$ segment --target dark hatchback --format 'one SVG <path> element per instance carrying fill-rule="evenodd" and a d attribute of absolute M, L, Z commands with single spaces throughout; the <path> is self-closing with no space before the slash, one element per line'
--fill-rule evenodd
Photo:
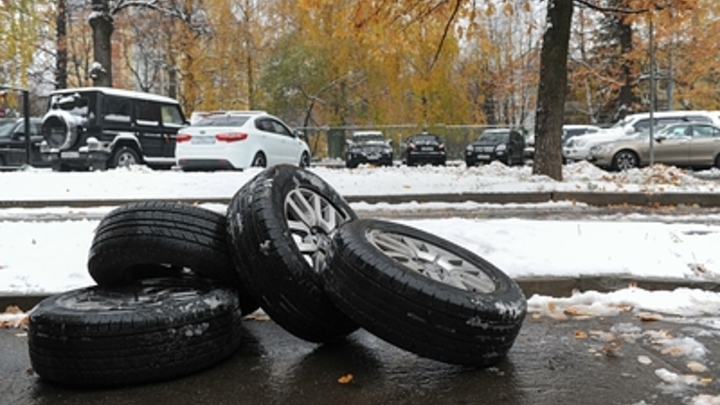
<path fill-rule="evenodd" d="M 26 148 L 25 127 L 24 118 L 0 119 L 0 167 L 20 167 L 26 163 Z M 42 159 L 39 146 L 43 139 L 41 132 L 42 119 L 38 118 L 30 118 L 30 134 L 31 136 L 30 165 L 37 167 L 48 166 Z"/>
<path fill-rule="evenodd" d="M 511 129 L 487 129 L 476 140 L 466 147 L 465 155 L 465 159 L 467 166 L 473 166 L 478 163 L 489 163 L 497 160 L 509 166 L 518 165 L 524 165 L 525 161 L 524 148 L 525 150 L 525 142 L 523 137 L 519 131 Z"/>
<path fill-rule="evenodd" d="M 424 133 L 411 136 L 405 140 L 404 160 L 406 165 L 411 166 L 421 164 L 446 165 L 446 151 L 445 144 L 439 136 L 432 134 Z"/>

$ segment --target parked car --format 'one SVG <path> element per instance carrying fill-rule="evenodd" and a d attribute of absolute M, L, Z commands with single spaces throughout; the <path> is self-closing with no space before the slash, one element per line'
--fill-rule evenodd
<path fill-rule="evenodd" d="M 437 135 L 426 133 L 422 133 L 411 136 L 405 140 L 404 147 L 404 161 L 406 165 L 411 166 L 418 164 L 429 163 L 435 165 L 446 165 L 446 150 L 445 145 L 441 138 Z"/>
<path fill-rule="evenodd" d="M 183 170 L 226 170 L 245 169 L 251 167 L 268 167 L 284 163 L 307 167 L 310 163 L 310 150 L 301 133 L 292 129 L 280 119 L 263 111 L 229 111 L 222 113 L 214 112 L 178 132 L 176 149 L 177 165 Z"/>
<path fill-rule="evenodd" d="M 516 165 L 523 165 L 525 162 L 524 149 L 525 151 L 525 140 L 519 131 L 512 129 L 487 129 L 476 140 L 466 147 L 465 154 L 465 160 L 468 167 L 480 163 L 489 163 L 496 160 L 501 162 L 509 166 Z"/>
<path fill-rule="evenodd" d="M 720 126 L 708 123 L 697 122 L 691 123 L 670 124 L 654 134 L 653 152 L 653 162 L 683 167 L 694 167 L 701 168 L 716 167 L 720 168 Z M 616 170 L 626 170 L 648 165 L 650 161 L 650 140 L 648 132 L 631 139 L 625 139 L 596 145 L 591 148 L 588 160 L 601 168 Z"/>
<path fill-rule="evenodd" d="M 54 170 L 85 169 L 101 169 L 140 164 L 145 164 L 152 168 L 169 169 L 175 164 L 176 131 L 188 124 L 177 100 L 153 94 L 102 87 L 83 88 L 57 90 L 51 93 L 47 113 L 43 116 L 42 132 L 45 141 L 41 145 L 41 154 Z"/>
<path fill-rule="evenodd" d="M 347 148 L 345 156 L 346 168 L 354 168 L 363 163 L 385 166 L 392 166 L 393 162 L 393 156 L 392 141 L 385 138 L 382 132 L 378 131 L 355 131 L 351 139 L 347 140 Z"/>
<path fill-rule="evenodd" d="M 19 167 L 27 163 L 33 166 L 38 167 L 47 166 L 47 163 L 42 160 L 40 153 L 40 144 L 42 140 L 41 128 L 42 120 L 36 116 L 29 119 L 30 127 L 30 161 L 27 162 L 25 127 L 25 118 L 8 118 L 0 119 L 0 167 Z"/>
<path fill-rule="evenodd" d="M 591 134 L 580 135 L 570 139 L 563 147 L 563 155 L 564 159 L 571 162 L 583 160 L 587 159 L 591 148 L 601 143 L 608 142 L 637 135 L 648 129 L 651 125 L 655 126 L 686 122 L 693 122 L 720 123 L 716 114 L 706 111 L 662 111 L 664 112 L 654 112 L 652 125 L 649 113 L 630 114 L 611 127 Z"/>
<path fill-rule="evenodd" d="M 563 125 L 563 131 L 561 141 L 563 146 L 572 138 L 581 135 L 598 132 L 603 128 L 593 125 L 570 124 L 566 125 Z M 535 152 L 535 134 L 531 134 L 526 137 L 525 156 L 528 159 L 533 159 Z"/>

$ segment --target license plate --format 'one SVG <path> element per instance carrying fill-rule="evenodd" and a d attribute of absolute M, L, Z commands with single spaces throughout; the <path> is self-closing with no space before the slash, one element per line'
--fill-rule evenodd
<path fill-rule="evenodd" d="M 213 137 L 193 137 L 191 141 L 192 144 L 211 144 L 215 143 L 215 138 Z"/>
<path fill-rule="evenodd" d="M 432 147 L 422 147 L 421 150 L 424 151 L 433 151 L 434 148 Z"/>
<path fill-rule="evenodd" d="M 484 154 L 479 154 L 478 156 L 477 154 L 477 159 L 490 159 L 490 155 Z"/>
<path fill-rule="evenodd" d="M 80 153 L 75 151 L 67 151 L 65 152 L 61 152 L 60 156 L 62 157 L 60 158 L 78 158 L 80 157 Z"/>
<path fill-rule="evenodd" d="M 368 154 L 367 157 L 368 160 L 378 160 L 380 157 L 380 155 L 378 154 Z"/>

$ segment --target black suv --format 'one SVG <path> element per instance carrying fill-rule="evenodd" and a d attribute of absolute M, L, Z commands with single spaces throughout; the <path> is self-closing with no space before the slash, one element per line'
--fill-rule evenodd
<path fill-rule="evenodd" d="M 26 163 L 26 151 L 25 118 L 5 118 L 0 120 L 0 167 L 19 167 Z M 42 141 L 41 128 L 42 119 L 33 117 L 29 119 L 30 125 L 30 160 L 29 165 L 37 167 L 48 166 L 42 159 L 40 153 L 39 146 Z"/>
<path fill-rule="evenodd" d="M 426 133 L 413 135 L 406 139 L 405 144 L 404 159 L 406 166 L 413 166 L 417 164 L 422 164 L 429 163 L 435 165 L 446 165 L 446 152 L 445 145 L 441 138 L 437 135 Z"/>
<path fill-rule="evenodd" d="M 175 165 L 176 134 L 187 122 L 178 102 L 170 98 L 146 93 L 99 87 L 58 90 L 50 94 L 48 111 L 43 118 L 42 133 L 45 140 L 41 146 L 42 156 L 54 170 L 61 171 L 73 169 L 102 169 L 139 164 L 145 164 L 152 168 L 167 169 Z"/>
<path fill-rule="evenodd" d="M 392 140 L 386 140 L 381 132 L 377 131 L 359 131 L 353 133 L 352 139 L 347 140 L 346 163 L 346 168 L 354 168 L 363 163 L 373 164 L 385 166 L 392 166 L 393 162 Z"/>
<path fill-rule="evenodd" d="M 525 162 L 525 140 L 519 131 L 512 129 L 487 129 L 476 140 L 466 147 L 465 156 L 466 165 L 469 167 L 479 163 L 488 163 L 497 160 L 509 166 L 518 165 L 523 165 Z"/>

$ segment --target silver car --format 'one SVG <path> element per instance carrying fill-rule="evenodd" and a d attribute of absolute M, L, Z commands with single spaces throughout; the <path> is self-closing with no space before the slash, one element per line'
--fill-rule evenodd
<path fill-rule="evenodd" d="M 720 126 L 702 122 L 688 122 L 668 125 L 655 133 L 653 147 L 654 163 L 685 167 L 709 168 L 714 166 L 720 168 Z M 602 143 L 594 146 L 590 150 L 588 160 L 598 166 L 606 169 L 619 170 L 625 170 L 650 165 L 650 139 L 648 133 L 628 139 Z"/>

